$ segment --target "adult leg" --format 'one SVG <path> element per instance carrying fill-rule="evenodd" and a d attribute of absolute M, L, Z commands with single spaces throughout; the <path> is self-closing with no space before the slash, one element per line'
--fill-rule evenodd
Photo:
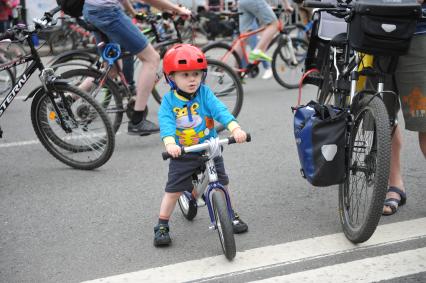
<path fill-rule="evenodd" d="M 419 142 L 420 148 L 426 160 L 426 132 L 419 132 Z"/>
<path fill-rule="evenodd" d="M 261 37 L 258 43 L 257 44 L 255 49 L 262 50 L 260 51 L 265 52 L 269 44 L 272 40 L 274 36 L 277 32 L 278 28 L 278 21 L 274 21 L 266 26 L 266 28 L 262 33 Z"/>
<path fill-rule="evenodd" d="M 402 137 L 400 127 L 397 125 L 394 134 L 392 138 L 391 155 L 391 164 L 389 178 L 389 187 L 397 188 L 405 192 L 405 189 L 403 183 L 401 171 L 401 161 L 400 159 L 402 147 Z M 386 199 L 390 199 L 393 198 L 399 200 L 402 198 L 398 193 L 390 191 L 386 194 Z M 383 213 L 386 214 L 391 214 L 392 210 L 390 206 L 384 204 Z"/>
<path fill-rule="evenodd" d="M 154 86 L 156 77 L 156 72 L 158 68 L 160 61 L 160 56 L 150 44 L 146 48 L 137 54 L 137 56 L 142 62 L 142 66 L 138 76 L 137 87 L 137 95 L 135 107 L 135 111 L 144 111 L 150 94 Z"/>

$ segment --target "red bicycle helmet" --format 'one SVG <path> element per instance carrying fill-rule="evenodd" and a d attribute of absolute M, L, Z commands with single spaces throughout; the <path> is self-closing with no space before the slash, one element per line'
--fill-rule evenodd
<path fill-rule="evenodd" d="M 206 58 L 204 54 L 200 49 L 193 45 L 189 44 L 177 44 L 168 50 L 164 56 L 163 61 L 163 71 L 167 77 L 173 72 L 179 71 L 202 70 L 207 70 L 207 62 Z"/>

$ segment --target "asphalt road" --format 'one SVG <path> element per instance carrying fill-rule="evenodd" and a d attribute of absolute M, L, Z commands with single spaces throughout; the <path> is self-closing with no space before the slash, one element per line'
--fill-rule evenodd
<path fill-rule="evenodd" d="M 115 152 L 108 163 L 94 171 L 76 171 L 56 160 L 37 142 L 30 120 L 30 102 L 24 102 L 18 98 L 0 120 L 5 135 L 0 144 L 0 282 L 77 282 L 163 266 L 222 255 L 217 233 L 208 230 L 209 223 L 207 209 L 202 208 L 193 222 L 187 222 L 176 208 L 170 223 L 173 242 L 171 247 L 160 249 L 153 247 L 153 227 L 156 223 L 168 169 L 167 163 L 160 158 L 163 147 L 158 135 L 143 137 L 127 136 L 125 124 L 116 138 Z M 227 147 L 224 152 L 225 164 L 231 180 L 230 186 L 236 209 L 249 226 L 249 233 L 236 236 L 237 250 L 242 255 L 255 249 L 337 234 L 342 237 L 337 211 L 338 207 L 336 187 L 318 188 L 312 187 L 301 177 L 293 133 L 291 106 L 296 104 L 297 91 L 284 89 L 272 80 L 264 81 L 259 78 L 248 80 L 244 86 L 245 100 L 239 120 L 244 129 L 252 134 L 253 142 Z M 338 253 L 299 262 L 291 262 L 283 267 L 279 265 L 211 279 L 218 282 L 245 282 L 300 272 L 304 273 L 317 268 L 425 248 L 426 244 L 426 226 L 422 226 L 417 237 L 395 240 L 389 239 L 380 244 L 365 248 L 350 244 L 343 254 Z M 425 218 L 426 162 L 421 154 L 415 133 L 403 131 L 404 142 L 402 165 L 408 201 L 394 216 L 381 218 L 382 227 L 394 227 L 384 235 L 404 233 L 406 221 Z M 391 282 L 426 282 L 426 260 L 425 253 L 422 258 L 423 267 L 413 273 L 387 278 Z M 158 105 L 150 100 L 150 119 L 157 121 L 156 112 Z M 307 102 L 314 94 L 313 87 L 305 87 L 303 101 Z M 21 93 L 25 94 L 37 85 L 36 75 Z M 259 267 L 269 254 L 264 254 L 258 258 Z M 409 266 L 403 264 L 392 269 L 403 270 Z M 170 273 L 164 281 L 173 280 L 174 273 Z M 238 255 L 232 264 L 238 264 Z M 197 278 L 204 278 L 200 272 Z"/>

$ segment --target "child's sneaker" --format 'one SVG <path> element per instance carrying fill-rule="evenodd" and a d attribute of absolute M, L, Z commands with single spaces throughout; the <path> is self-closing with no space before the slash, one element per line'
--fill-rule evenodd
<path fill-rule="evenodd" d="M 234 218 L 232 222 L 233 222 L 233 230 L 234 234 L 238 234 L 243 233 L 248 231 L 248 225 L 240 219 L 240 218 L 237 213 L 234 213 Z"/>
<path fill-rule="evenodd" d="M 154 227 L 154 231 L 155 235 L 154 238 L 154 246 L 165 246 L 170 244 L 171 243 L 171 239 L 169 233 L 169 226 L 166 224 L 158 224 L 158 225 Z"/>
<path fill-rule="evenodd" d="M 270 57 L 266 54 L 260 50 L 254 50 L 250 52 L 249 56 L 249 60 L 254 61 L 258 60 L 270 62 L 272 61 L 272 58 Z"/>

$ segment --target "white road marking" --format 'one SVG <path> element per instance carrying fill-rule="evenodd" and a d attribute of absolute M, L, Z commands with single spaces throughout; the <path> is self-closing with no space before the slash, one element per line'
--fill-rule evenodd
<path fill-rule="evenodd" d="M 17 142 L 3 143 L 2 144 L 0 139 L 0 148 L 7 148 L 12 147 L 27 146 L 37 144 L 41 143 L 40 142 L 37 138 L 36 140 L 32 140 Z M 99 136 L 104 134 L 94 134 L 90 135 L 83 135 L 82 138 L 93 137 Z M 68 137 L 64 140 L 78 139 L 78 137 Z M 118 131 L 115 135 L 121 135 L 122 132 Z"/>
<path fill-rule="evenodd" d="M 406 276 L 426 271 L 426 248 L 419 248 L 421 249 L 410 250 L 386 255 L 358 260 L 346 263 L 333 265 L 311 270 L 291 274 L 287 275 L 274 277 L 263 280 L 253 282 L 265 283 L 280 282 L 302 282 L 306 283 L 329 282 L 349 283 L 354 282 L 360 283 L 363 282 L 375 282 L 400 277 Z"/>
<path fill-rule="evenodd" d="M 179 282 L 195 280 L 200 281 L 204 278 L 217 279 L 228 277 L 233 275 L 247 273 L 314 259 L 365 249 L 393 244 L 421 238 L 426 238 L 426 218 L 420 218 L 418 219 L 390 224 L 382 225 L 378 227 L 371 239 L 364 243 L 355 245 L 348 241 L 342 233 L 306 239 L 277 245 L 269 246 L 238 252 L 235 259 L 230 263 L 223 255 L 185 262 L 128 273 L 87 281 L 92 283 L 109 282 Z M 423 266 L 423 270 L 426 271 L 426 266 Z"/>

